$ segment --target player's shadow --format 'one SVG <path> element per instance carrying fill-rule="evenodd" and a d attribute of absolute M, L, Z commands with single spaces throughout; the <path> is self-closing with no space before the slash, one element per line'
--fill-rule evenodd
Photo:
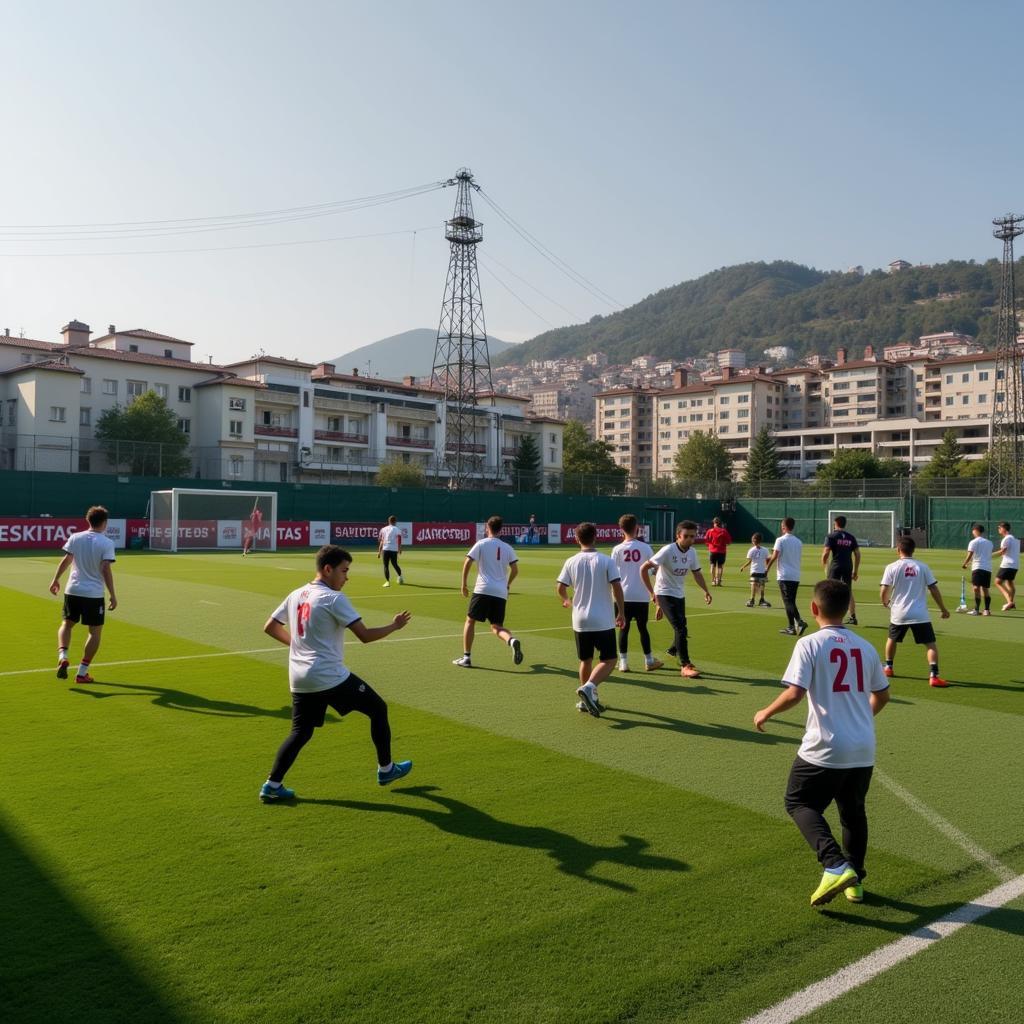
<path fill-rule="evenodd" d="M 253 705 L 215 699 L 180 690 L 133 683 L 121 683 L 104 681 L 70 688 L 70 692 L 97 699 L 107 699 L 121 697 L 151 697 L 153 705 L 179 711 L 229 718 L 271 717 L 291 720 L 292 710 L 289 705 L 278 709 L 263 708 Z M 112 687 L 118 691 L 111 693 L 98 691 L 95 687 Z"/>
<path fill-rule="evenodd" d="M 578 686 L 578 672 L 567 668 L 543 663 L 535 663 L 525 667 L 525 674 L 534 675 L 555 675 L 564 676 L 576 680 Z M 524 675 L 524 668 L 502 668 L 490 667 L 487 671 L 507 674 Z"/>
<path fill-rule="evenodd" d="M 664 730 L 685 734 L 765 745 L 786 744 L 800 744 L 800 739 L 758 732 L 752 728 L 748 730 L 728 725 L 712 723 L 696 723 L 657 714 L 625 708 L 614 708 L 617 713 L 638 716 L 634 718 L 616 717 L 607 713 L 601 715 L 602 720 L 612 722 L 612 728 L 620 731 L 638 728 L 644 728 Z"/>
<path fill-rule="evenodd" d="M 924 937 L 937 938 L 942 936 L 931 925 L 955 911 L 963 913 L 970 907 L 970 903 L 949 902 L 936 905 L 921 905 L 872 893 L 868 889 L 865 893 L 863 906 L 891 910 L 907 915 L 903 920 L 887 920 L 872 916 L 829 909 L 822 911 L 822 915 L 844 923 L 900 935 L 907 935 L 920 931 Z M 984 926 L 1013 935 L 1024 936 L 1024 911 L 1004 906 L 971 921 L 974 926 Z"/>
<path fill-rule="evenodd" d="M 650 844 L 640 837 L 619 835 L 619 843 L 611 845 L 590 844 L 567 833 L 546 827 L 520 824 L 501 820 L 462 801 L 442 795 L 438 787 L 427 785 L 397 789 L 396 793 L 428 800 L 433 806 L 411 806 L 406 804 L 327 799 L 301 799 L 299 805 L 311 804 L 418 818 L 449 834 L 476 840 L 541 851 L 555 861 L 557 871 L 622 892 L 636 892 L 632 885 L 591 873 L 600 864 L 620 865 L 632 869 L 682 872 L 690 869 L 687 864 L 679 860 L 645 852 Z"/>
<path fill-rule="evenodd" d="M 1011 680 L 1009 685 L 1005 684 L 970 681 L 948 679 L 948 683 L 952 686 L 962 687 L 968 689 L 985 689 L 1006 691 L 1019 694 L 1024 693 L 1024 680 Z"/>
<path fill-rule="evenodd" d="M 663 681 L 648 675 L 640 676 L 626 675 L 615 673 L 606 681 L 613 686 L 620 684 L 659 692 L 678 693 L 691 689 L 679 683 Z"/>

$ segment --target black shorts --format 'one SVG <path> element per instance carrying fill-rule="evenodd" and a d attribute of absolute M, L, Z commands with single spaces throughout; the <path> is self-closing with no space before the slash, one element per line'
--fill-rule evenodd
<path fill-rule="evenodd" d="M 472 594 L 466 615 L 475 621 L 480 622 L 488 621 L 494 625 L 503 626 L 505 616 L 507 599 L 485 594 Z"/>
<path fill-rule="evenodd" d="M 890 639 L 897 643 L 901 643 L 907 632 L 911 631 L 916 644 L 932 644 L 936 642 L 936 636 L 931 622 L 923 623 L 899 624 L 890 624 L 888 634 Z"/>
<path fill-rule="evenodd" d="M 1017 568 L 1005 567 L 998 570 L 996 577 L 998 580 L 1009 581 L 1013 581 L 1017 574 Z"/>
<path fill-rule="evenodd" d="M 649 608 L 650 606 L 648 601 L 636 602 L 627 602 L 623 603 L 623 615 L 627 626 L 631 621 L 635 621 L 639 624 L 646 625 L 649 618 Z"/>
<path fill-rule="evenodd" d="M 355 710 L 368 714 L 384 703 L 382 698 L 356 674 L 352 673 L 345 681 L 333 688 L 309 693 L 292 693 L 292 722 L 295 729 L 319 728 L 324 725 L 327 709 L 331 708 L 343 717 Z"/>
<path fill-rule="evenodd" d="M 830 567 L 827 579 L 840 581 L 852 587 L 852 566 L 838 566 L 833 562 Z"/>
<path fill-rule="evenodd" d="M 750 575 L 750 580 L 753 582 L 763 582 L 766 580 L 767 574 L 766 572 L 756 573 L 758 572 L 752 572 Z"/>
<path fill-rule="evenodd" d="M 105 599 L 65 594 L 63 608 L 63 619 L 76 623 L 80 622 L 87 626 L 103 626 L 105 621 Z"/>
<path fill-rule="evenodd" d="M 712 566 L 724 566 L 726 559 L 726 552 L 709 552 L 709 564 Z"/>
<path fill-rule="evenodd" d="M 972 570 L 971 577 L 971 585 L 988 589 L 991 585 L 992 574 L 990 570 Z"/>
<path fill-rule="evenodd" d="M 599 631 L 574 632 L 577 650 L 580 661 L 591 661 L 596 651 L 599 661 L 614 661 L 617 655 L 615 631 L 613 628 Z"/>

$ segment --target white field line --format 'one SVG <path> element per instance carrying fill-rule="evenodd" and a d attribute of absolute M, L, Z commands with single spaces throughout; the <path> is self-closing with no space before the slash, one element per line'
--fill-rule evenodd
<path fill-rule="evenodd" d="M 1010 879 L 984 895 L 955 909 L 940 919 L 880 948 L 824 979 L 747 1019 L 743 1024 L 789 1024 L 811 1013 L 954 933 L 966 925 L 974 923 L 987 914 L 1024 895 L 1024 874 Z"/>
<path fill-rule="evenodd" d="M 983 865 L 1004 883 L 1015 878 L 1015 872 L 985 850 L 959 829 L 893 779 L 876 768 L 873 777 L 954 844 L 970 855 L 972 859 Z"/>

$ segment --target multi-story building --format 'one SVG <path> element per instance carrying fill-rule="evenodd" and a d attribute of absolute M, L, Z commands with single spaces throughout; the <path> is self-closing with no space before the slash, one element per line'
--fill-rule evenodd
<path fill-rule="evenodd" d="M 639 387 L 627 387 L 598 392 L 595 398 L 595 418 L 594 437 L 610 443 L 615 462 L 629 471 L 630 475 L 651 476 L 654 470 L 655 422 L 657 390 Z"/>

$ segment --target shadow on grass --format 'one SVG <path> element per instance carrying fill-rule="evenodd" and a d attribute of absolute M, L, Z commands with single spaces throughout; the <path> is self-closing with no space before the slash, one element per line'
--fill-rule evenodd
<path fill-rule="evenodd" d="M 566 677 L 576 680 L 578 686 L 578 671 L 559 666 L 555 666 L 544 663 L 535 663 L 524 667 L 502 668 L 488 667 L 487 671 L 506 674 L 525 675 L 557 675 Z"/>
<path fill-rule="evenodd" d="M 971 922 L 975 926 L 984 926 L 1013 935 L 1024 936 L 1024 911 L 1008 907 L 998 908 L 976 918 L 977 905 L 972 903 L 950 902 L 932 905 L 924 905 L 871 893 L 866 890 L 863 906 L 894 911 L 908 916 L 903 920 L 883 920 L 858 914 L 829 909 L 823 910 L 821 915 L 845 923 L 900 935 L 909 935 L 919 931 L 925 938 L 940 938 L 940 933 L 932 929 L 930 925 L 954 912 Z"/>
<path fill-rule="evenodd" d="M 169 688 L 164 688 L 140 684 L 111 682 L 103 681 L 69 688 L 70 692 L 97 699 L 107 699 L 119 697 L 152 697 L 152 704 L 159 707 L 199 714 L 231 718 L 270 717 L 291 720 L 292 710 L 290 706 L 274 709 L 205 697 L 201 695 Z M 110 693 L 97 691 L 96 687 L 115 687 L 117 692 Z"/>
<path fill-rule="evenodd" d="M 962 687 L 968 689 L 979 689 L 998 690 L 1020 694 L 1024 694 L 1024 681 L 1020 680 L 1011 680 L 1009 684 L 1004 684 L 959 680 L 947 679 L 951 686 Z"/>
<path fill-rule="evenodd" d="M 748 730 L 724 724 L 690 722 L 648 712 L 616 707 L 608 710 L 623 714 L 638 716 L 634 718 L 621 718 L 607 712 L 602 714 L 601 719 L 613 723 L 613 730 L 627 730 L 637 728 L 658 729 L 711 738 L 752 743 L 763 745 L 792 744 L 800 745 L 800 740 L 793 738 L 758 732 L 752 728 Z"/>
<path fill-rule="evenodd" d="M 462 801 L 442 795 L 438 787 L 428 785 L 396 789 L 395 793 L 424 799 L 437 806 L 411 806 L 405 804 L 326 799 L 301 799 L 297 804 L 330 806 L 359 811 L 391 814 L 419 819 L 447 833 L 470 839 L 541 851 L 556 862 L 556 869 L 562 873 L 622 892 L 636 892 L 633 886 L 590 873 L 601 863 L 614 864 L 641 870 L 687 871 L 688 865 L 678 860 L 646 853 L 649 842 L 635 836 L 619 835 L 620 844 L 606 846 L 590 844 L 571 835 L 551 828 L 503 821 Z"/>
<path fill-rule="evenodd" d="M 726 690 L 717 690 L 702 684 L 686 685 L 676 682 L 665 682 L 652 675 L 634 676 L 628 676 L 616 673 L 607 680 L 614 684 L 622 684 L 659 692 L 686 693 L 701 695 L 734 694 L 734 691 Z"/>
<path fill-rule="evenodd" d="M 149 983 L 62 890 L 61 885 L 39 867 L 34 858 L 15 839 L 0 820 L 0 864 L 5 890 L 3 910 L 0 914 L 0 960 L 3 970 L 3 1024 L 38 1024 L 73 1020 L 81 1024 L 174 1024 L 185 1019 L 169 1007 L 157 989 Z"/>

